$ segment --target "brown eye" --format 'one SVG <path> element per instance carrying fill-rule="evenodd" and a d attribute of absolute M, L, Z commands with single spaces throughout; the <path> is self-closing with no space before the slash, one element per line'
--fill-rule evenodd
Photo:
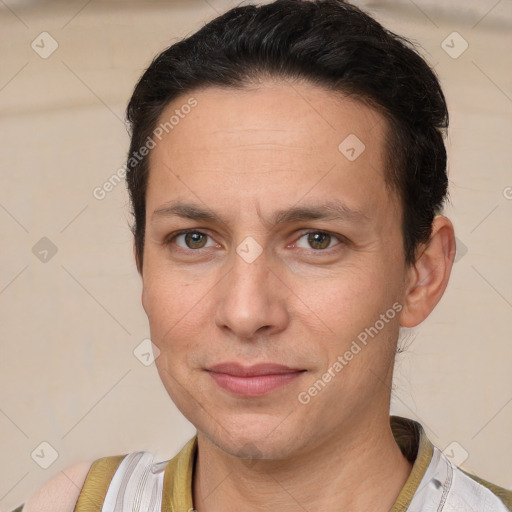
<path fill-rule="evenodd" d="M 313 249 L 326 249 L 329 245 L 331 240 L 331 236 L 327 233 L 319 232 L 308 233 L 308 242 Z"/>
<path fill-rule="evenodd" d="M 185 230 L 169 236 L 165 241 L 165 245 L 169 245 L 174 244 L 181 249 L 186 250 L 197 250 L 214 246 L 216 246 L 215 242 L 205 233 L 195 230 Z"/>
<path fill-rule="evenodd" d="M 297 240 L 296 245 L 299 247 L 316 251 L 323 251 L 330 248 L 343 242 L 343 237 L 339 236 L 335 236 L 327 232 L 321 231 L 311 231 L 305 233 Z"/>
<path fill-rule="evenodd" d="M 183 234 L 185 243 L 189 248 L 193 249 L 197 249 L 201 248 L 205 246 L 207 237 L 205 234 L 198 232 L 191 232 Z"/>

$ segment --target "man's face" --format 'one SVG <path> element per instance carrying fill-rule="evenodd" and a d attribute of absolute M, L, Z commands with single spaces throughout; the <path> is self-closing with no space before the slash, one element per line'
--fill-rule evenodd
<path fill-rule="evenodd" d="M 214 444 L 229 453 L 279 458 L 302 454 L 341 433 L 359 435 L 376 417 L 388 417 L 391 377 L 400 313 L 409 271 L 404 261 L 399 200 L 384 184 L 385 121 L 377 112 L 352 99 L 342 99 L 316 86 L 268 82 L 258 88 L 234 89 L 206 88 L 192 94 L 198 103 L 151 151 L 143 274 L 143 305 L 149 318 L 152 342 L 161 350 L 156 362 L 164 387 L 183 414 Z M 165 122 L 190 98 L 182 96 L 165 109 L 160 121 Z M 177 214 L 177 205 L 193 205 L 189 217 Z M 222 219 L 196 217 L 199 209 Z M 321 210 L 327 216 L 308 215 L 305 209 Z M 329 204 L 343 207 L 341 212 L 326 208 Z M 300 209 L 297 215 L 285 215 L 291 209 Z M 284 369 L 254 365 L 283 365 Z M 181 229 L 191 232 L 174 237 Z"/>

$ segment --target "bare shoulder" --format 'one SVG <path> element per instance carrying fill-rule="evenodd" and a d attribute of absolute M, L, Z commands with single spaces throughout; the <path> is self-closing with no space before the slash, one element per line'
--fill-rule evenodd
<path fill-rule="evenodd" d="M 24 505 L 23 512 L 40 512 L 43 510 L 52 510 L 52 512 L 73 512 L 79 495 L 92 463 L 90 462 L 82 462 L 65 469 L 48 481 L 35 493 L 30 497 Z"/>

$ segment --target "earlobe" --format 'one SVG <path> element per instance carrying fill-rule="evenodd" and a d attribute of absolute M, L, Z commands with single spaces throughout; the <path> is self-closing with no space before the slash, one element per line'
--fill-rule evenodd
<path fill-rule="evenodd" d="M 410 268 L 409 278 L 404 300 L 404 307 L 400 319 L 400 325 L 404 327 L 414 327 L 428 317 L 443 295 L 449 280 L 456 250 L 453 224 L 448 218 L 439 215 L 434 218 L 431 237 L 428 243 L 419 248 L 419 253 L 415 263 Z"/>

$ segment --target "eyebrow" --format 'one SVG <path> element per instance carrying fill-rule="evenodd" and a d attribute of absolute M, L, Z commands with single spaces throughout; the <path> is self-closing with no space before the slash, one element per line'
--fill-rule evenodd
<path fill-rule="evenodd" d="M 263 223 L 268 226 L 276 226 L 289 223 L 314 220 L 334 220 L 347 221 L 355 223 L 362 223 L 370 221 L 370 217 L 360 210 L 353 209 L 338 199 L 319 204 L 317 203 L 291 207 L 291 208 L 278 210 L 273 213 L 270 219 L 262 219 Z M 169 201 L 153 212 L 152 217 L 152 221 L 158 218 L 179 217 L 197 221 L 212 222 L 222 223 L 229 226 L 229 221 L 221 215 L 196 204 L 177 201 Z"/>

